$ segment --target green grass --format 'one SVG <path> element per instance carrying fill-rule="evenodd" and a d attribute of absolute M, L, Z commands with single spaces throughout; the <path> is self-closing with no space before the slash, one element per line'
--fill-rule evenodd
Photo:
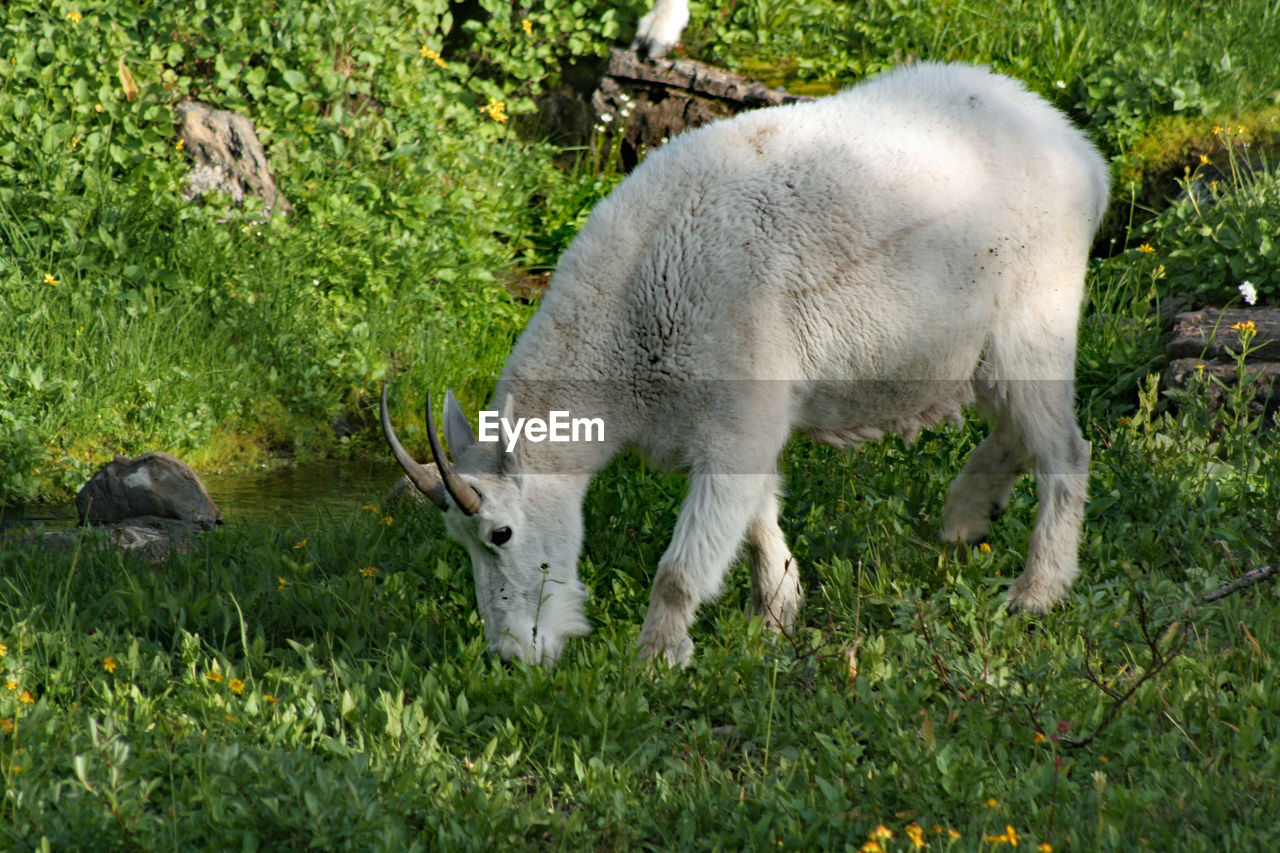
<path fill-rule="evenodd" d="M 1020 571 L 1036 502 L 1024 482 L 986 550 L 950 553 L 934 540 L 945 484 L 979 431 L 935 430 L 910 449 L 888 440 L 847 455 L 798 441 L 788 456 L 789 495 L 784 518 L 809 594 L 801 632 L 776 639 L 748 618 L 744 568 L 694 627 L 698 649 L 689 671 L 652 671 L 635 662 L 633 646 L 647 601 L 647 581 L 673 524 L 681 482 L 620 459 L 591 488 L 585 562 L 594 635 L 573 642 L 559 668 L 504 667 L 487 658 L 463 551 L 445 539 L 438 517 L 395 517 L 360 509 L 289 529 L 225 529 L 159 570 L 91 549 L 60 558 L 0 555 L 0 639 L 5 645 L 0 761 L 8 793 L 0 806 L 0 832 L 11 848 L 77 846 L 90 837 L 111 848 L 320 847 L 324 849 L 421 849 L 708 847 L 858 848 L 878 824 L 894 829 L 901 850 L 912 821 L 941 849 L 933 824 L 960 833 L 954 849 L 974 849 L 1012 824 L 1025 842 L 1051 842 L 1057 850 L 1255 848 L 1273 835 L 1280 714 L 1270 686 L 1280 645 L 1274 588 L 1254 587 L 1207 606 L 1194 597 L 1275 556 L 1271 534 L 1280 506 L 1270 475 L 1277 454 L 1224 412 L 1153 416 L 1154 394 L 1122 425 L 1091 433 L 1095 462 L 1081 578 L 1070 605 L 1041 620 L 1002 612 L 1002 585 Z"/>
<path fill-rule="evenodd" d="M 0 45 L 0 505 L 65 497 L 114 452 L 171 451 L 202 469 L 260 463 L 273 455 L 324 456 L 368 451 L 376 432 L 366 428 L 344 444 L 329 429 L 338 416 L 370 428 L 370 392 L 389 374 L 406 379 L 397 402 L 417 411 L 412 389 L 448 384 L 472 405 L 487 393 L 531 308 L 518 297 L 519 267 L 552 263 L 601 189 L 554 168 L 552 147 L 521 138 L 514 128 L 571 46 L 588 58 L 618 26 L 595 18 L 538 13 L 533 35 L 496 21 L 465 38 L 445 2 L 387 3 L 372 17 L 363 3 L 339 2 L 320 12 L 302 1 L 240 8 L 196 0 L 187 7 L 93 1 L 55 11 L 33 1 L 7 4 Z M 216 198 L 194 207 L 179 196 L 189 162 L 177 147 L 172 105 L 186 95 L 250 114 L 270 154 L 278 185 L 296 206 L 289 218 L 262 225 L 260 207 L 233 208 Z M 481 109 L 492 100 L 503 100 L 514 120 L 498 123 Z M 123 61 L 140 93 L 131 101 L 118 79 Z M 422 51 L 446 51 L 441 67 Z M 505 86 L 507 73 L 522 75 L 518 86 Z"/>
<path fill-rule="evenodd" d="M 1242 276 L 1274 301 L 1278 276 L 1266 223 L 1277 221 L 1274 167 L 1236 164 L 1232 116 L 1258 134 L 1278 103 L 1276 3 L 877 0 L 859 5 L 810 0 L 695 5 L 691 53 L 819 92 L 910 56 L 987 62 L 1023 78 L 1089 128 L 1117 168 L 1112 247 L 1090 269 L 1078 368 L 1079 418 L 1094 452 L 1081 569 L 1070 604 L 1041 619 L 1004 613 L 1002 590 L 1021 569 L 1036 508 L 1033 481 L 1023 480 L 985 549 L 949 551 L 935 541 L 946 487 L 982 434 L 980 425 L 926 432 L 911 448 L 892 438 L 845 453 L 795 440 L 782 460 L 789 486 L 782 524 L 799 562 L 808 602 L 795 635 L 775 638 L 749 617 L 745 566 L 694 625 L 695 659 L 688 671 L 651 670 L 633 657 L 653 571 L 673 529 L 684 482 L 622 457 L 595 479 L 587 499 L 584 574 L 593 635 L 573 641 L 556 670 L 500 665 L 487 657 L 466 556 L 435 515 L 385 517 L 380 494 L 351 495 L 350 510 L 270 527 L 232 523 L 158 568 L 88 545 L 61 556 L 0 544 L 0 849 L 861 849 L 882 824 L 885 850 L 911 850 L 915 825 L 930 849 L 998 849 L 1013 826 L 1022 849 L 1265 849 L 1279 832 L 1280 702 L 1272 688 L 1280 645 L 1277 587 L 1262 583 L 1206 604 L 1201 595 L 1279 558 L 1276 426 L 1253 417 L 1238 392 L 1217 410 L 1186 394 L 1174 410 L 1155 388 L 1169 309 L 1197 298 L 1230 301 Z M 555 168 L 556 150 L 525 134 L 534 95 L 632 30 L 638 3 L 609 14 L 554 1 L 531 11 L 489 0 L 466 22 L 441 2 L 215 4 L 180 4 L 10 2 L 0 38 L 0 502 L 64 497 L 112 453 L 166 448 L 207 469 L 273 458 L 380 453 L 369 400 L 383 377 L 396 377 L 397 421 L 409 446 L 422 446 L 420 390 L 456 387 L 467 405 L 482 400 L 532 308 L 515 285 L 549 266 L 617 175 Z M 177 195 L 187 163 L 174 146 L 170 103 L 187 94 L 253 114 L 295 213 L 267 226 L 217 200 L 190 208 Z M 1126 177 L 1168 172 L 1190 138 L 1213 162 L 1187 177 L 1217 181 L 1214 204 L 1166 201 Z M 122 56 L 141 90 L 131 102 L 118 83 Z M 500 125 L 480 110 L 502 99 L 514 121 Z M 329 427 L 342 414 L 358 428 L 343 441 Z"/>

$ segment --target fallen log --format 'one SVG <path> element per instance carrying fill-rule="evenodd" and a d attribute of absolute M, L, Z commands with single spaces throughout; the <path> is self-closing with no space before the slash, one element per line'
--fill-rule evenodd
<path fill-rule="evenodd" d="M 1199 310 L 1178 314 L 1175 318 L 1172 338 L 1166 347 L 1166 354 L 1170 359 L 1187 358 L 1202 359 L 1235 358 L 1227 353 L 1228 347 L 1237 353 L 1240 349 L 1239 334 L 1232 328 L 1237 324 L 1252 322 L 1257 330 L 1251 344 L 1250 360 L 1263 361 L 1280 361 L 1280 308 L 1251 308 L 1229 309 L 1204 308 Z"/>
<path fill-rule="evenodd" d="M 1212 406 L 1221 405 L 1229 389 L 1236 387 L 1241 377 L 1238 370 L 1238 356 L 1244 349 L 1240 330 L 1250 322 L 1255 332 L 1249 342 L 1244 363 L 1244 379 L 1250 386 L 1249 414 L 1256 415 L 1273 412 L 1280 407 L 1280 308 L 1223 309 L 1205 308 L 1175 316 L 1173 336 L 1165 348 L 1169 361 L 1162 378 L 1163 389 L 1203 390 Z"/>

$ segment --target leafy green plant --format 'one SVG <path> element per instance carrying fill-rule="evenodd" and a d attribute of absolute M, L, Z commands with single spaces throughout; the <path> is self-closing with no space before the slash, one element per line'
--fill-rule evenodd
<path fill-rule="evenodd" d="M 1226 177 L 1217 178 L 1208 155 L 1202 155 L 1202 166 L 1182 181 L 1183 195 L 1142 229 L 1140 235 L 1168 269 L 1168 284 L 1174 291 L 1196 301 L 1224 304 L 1239 296 L 1238 288 L 1244 281 L 1252 282 L 1261 302 L 1280 302 L 1280 172 L 1266 165 L 1252 166 L 1237 152 L 1245 129 L 1217 129 L 1227 155 Z"/>

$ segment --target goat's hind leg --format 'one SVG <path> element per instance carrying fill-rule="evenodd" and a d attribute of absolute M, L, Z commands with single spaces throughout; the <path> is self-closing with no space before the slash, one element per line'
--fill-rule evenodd
<path fill-rule="evenodd" d="M 1073 381 L 1049 379 L 1009 382 L 1007 414 L 1015 434 L 1031 460 L 1036 481 L 1038 507 L 1024 571 L 1008 589 L 1008 608 L 1045 612 L 1067 597 L 1069 588 L 1078 571 L 1078 552 L 1087 493 L 1090 446 L 1083 438 L 1075 420 Z"/>
<path fill-rule="evenodd" d="M 1005 409 L 1000 400 L 1001 388 L 984 383 L 977 393 L 978 407 L 992 424 L 990 434 L 970 455 L 962 472 L 951 484 L 943 514 L 943 538 L 946 542 L 975 544 L 984 540 L 989 532 L 991 521 L 998 517 L 1007 506 L 1015 483 L 1028 469 L 1027 453 L 1005 414 Z"/>

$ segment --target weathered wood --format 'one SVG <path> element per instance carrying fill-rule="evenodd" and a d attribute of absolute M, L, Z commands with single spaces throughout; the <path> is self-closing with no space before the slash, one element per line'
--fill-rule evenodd
<path fill-rule="evenodd" d="M 1240 332 L 1232 327 L 1252 321 L 1257 333 L 1250 342 L 1245 364 L 1246 376 L 1252 380 L 1249 411 L 1252 416 L 1276 411 L 1280 406 L 1280 308 L 1225 309 L 1207 308 L 1175 316 L 1173 337 L 1165 348 L 1169 361 L 1162 377 L 1162 387 L 1166 389 L 1201 389 L 1212 406 L 1220 405 L 1226 397 L 1227 390 L 1236 386 L 1238 381 L 1236 353 L 1242 350 Z"/>
<path fill-rule="evenodd" d="M 1223 386 L 1230 388 L 1237 384 L 1236 361 L 1224 359 L 1205 360 L 1195 359 L 1177 359 L 1168 363 L 1161 382 L 1165 388 L 1191 388 L 1201 374 L 1207 380 L 1204 384 L 1205 392 L 1215 405 L 1221 402 L 1225 394 Z M 1246 362 L 1246 376 L 1252 378 L 1253 394 L 1252 412 L 1256 414 L 1264 410 L 1271 411 L 1280 406 L 1280 362 Z"/>
<path fill-rule="evenodd" d="M 749 109 L 812 99 L 805 96 L 796 96 L 724 69 L 687 59 L 643 59 L 633 52 L 614 49 L 591 103 L 594 114 L 623 132 L 622 155 L 624 168 L 630 169 L 638 162 L 641 149 L 653 149 L 684 130 Z"/>
<path fill-rule="evenodd" d="M 740 109 L 780 104 L 811 99 L 807 97 L 791 95 L 782 90 L 770 89 L 760 82 L 718 67 L 687 59 L 643 59 L 632 51 L 613 49 L 604 75 L 620 82 L 655 85 L 669 91 L 684 91 L 705 98 L 715 99 L 736 106 Z"/>
<path fill-rule="evenodd" d="M 246 195 L 255 195 L 263 199 L 265 219 L 270 219 L 275 212 L 286 216 L 293 206 L 277 188 L 268 167 L 265 152 L 249 119 L 237 113 L 215 109 L 204 103 L 188 100 L 178 103 L 175 108 L 180 124 L 180 136 L 183 148 L 193 162 L 183 189 L 183 197 L 193 201 L 212 191 L 219 191 L 228 195 L 237 206 L 242 205 Z"/>
<path fill-rule="evenodd" d="M 1280 360 L 1280 308 L 1257 308 L 1225 309 L 1206 308 L 1179 314 L 1175 317 L 1173 337 L 1166 347 L 1166 353 L 1170 359 L 1190 358 L 1204 360 L 1231 358 L 1226 351 L 1228 347 L 1237 353 L 1240 349 L 1240 337 L 1232 328 L 1236 323 L 1253 322 L 1258 332 L 1249 346 L 1257 349 L 1249 355 L 1251 360 L 1265 361 Z"/>

